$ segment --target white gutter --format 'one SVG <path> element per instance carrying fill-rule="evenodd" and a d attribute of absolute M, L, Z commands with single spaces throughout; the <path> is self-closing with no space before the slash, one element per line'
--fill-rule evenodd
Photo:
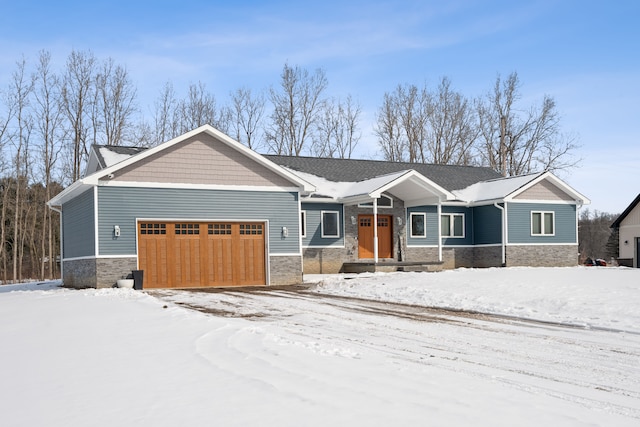
<path fill-rule="evenodd" d="M 378 249 L 378 232 L 377 219 L 378 213 L 377 198 L 373 198 L 373 213 L 374 247 L 374 261 L 377 265 L 379 256 Z"/>
<path fill-rule="evenodd" d="M 442 208 L 441 210 L 442 204 L 440 199 L 438 201 L 437 208 L 437 212 L 438 234 L 438 261 L 441 262 L 443 261 L 443 244 L 442 246 L 441 222 Z"/>
<path fill-rule="evenodd" d="M 59 223 L 60 243 L 60 270 L 61 280 L 63 277 L 63 258 L 64 260 L 63 251 L 63 226 L 62 213 L 62 209 L 59 209 L 51 205 L 48 205 L 49 208 L 54 211 L 59 213 L 60 215 Z M 49 254 L 50 257 L 53 254 Z"/>
<path fill-rule="evenodd" d="M 501 220 L 502 225 L 501 236 L 502 243 L 501 245 L 502 267 L 506 266 L 506 223 L 507 219 L 506 216 L 505 207 L 500 206 L 497 201 L 493 203 L 495 207 L 501 210 L 502 222 Z M 506 202 L 505 205 L 506 207 Z"/>

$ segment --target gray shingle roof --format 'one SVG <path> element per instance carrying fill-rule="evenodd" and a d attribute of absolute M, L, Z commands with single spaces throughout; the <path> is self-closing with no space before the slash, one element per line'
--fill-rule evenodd
<path fill-rule="evenodd" d="M 491 168 L 485 167 L 459 166 L 381 161 L 373 160 L 338 159 L 265 155 L 265 157 L 277 164 L 293 170 L 309 173 L 336 182 L 355 182 L 391 173 L 412 169 L 449 191 L 462 189 L 477 182 L 500 178 L 502 176 Z"/>

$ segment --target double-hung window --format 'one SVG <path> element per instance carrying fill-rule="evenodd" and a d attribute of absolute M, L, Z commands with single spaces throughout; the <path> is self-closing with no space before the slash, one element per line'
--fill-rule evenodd
<path fill-rule="evenodd" d="M 531 234 L 534 236 L 553 236 L 555 228 L 555 216 L 553 211 L 531 211 Z"/>
<path fill-rule="evenodd" d="M 339 211 L 322 211 L 321 216 L 322 221 L 321 224 L 321 234 L 322 238 L 335 238 L 340 237 L 339 228 Z"/>
<path fill-rule="evenodd" d="M 464 214 L 441 214 L 441 233 L 443 237 L 465 238 L 464 221 Z"/>
<path fill-rule="evenodd" d="M 426 213 L 410 213 L 410 236 L 413 238 L 426 238 Z"/>

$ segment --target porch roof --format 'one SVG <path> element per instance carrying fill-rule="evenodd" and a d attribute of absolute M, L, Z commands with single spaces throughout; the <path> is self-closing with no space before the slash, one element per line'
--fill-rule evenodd
<path fill-rule="evenodd" d="M 453 194 L 414 170 L 403 170 L 396 172 L 354 182 L 344 182 L 330 181 L 323 177 L 300 171 L 291 171 L 316 187 L 316 191 L 308 195 L 306 200 L 321 201 L 335 201 L 349 205 L 367 202 L 381 197 L 382 193 L 388 193 L 404 201 L 406 207 L 456 199 Z"/>

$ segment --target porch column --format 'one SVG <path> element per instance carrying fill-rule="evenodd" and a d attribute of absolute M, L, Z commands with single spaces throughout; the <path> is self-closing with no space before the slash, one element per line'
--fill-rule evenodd
<path fill-rule="evenodd" d="M 442 248 L 441 220 L 442 208 L 441 210 L 442 205 L 440 200 L 438 200 L 437 207 L 437 214 L 438 234 L 437 232 L 438 238 L 438 261 L 441 262 L 443 261 Z"/>
<path fill-rule="evenodd" d="M 373 219 L 374 241 L 374 262 L 377 263 L 378 261 L 378 240 L 377 219 L 377 198 L 373 198 Z"/>

